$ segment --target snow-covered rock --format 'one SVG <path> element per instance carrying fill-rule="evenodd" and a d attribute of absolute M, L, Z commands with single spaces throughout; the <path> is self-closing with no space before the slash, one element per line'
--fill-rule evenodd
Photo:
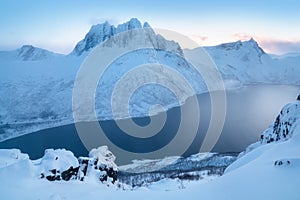
<path fill-rule="evenodd" d="M 68 151 L 64 149 L 46 149 L 43 157 L 37 161 L 36 162 L 36 166 L 38 166 L 38 170 L 41 176 L 41 178 L 45 178 L 50 181 L 61 180 L 69 181 L 71 179 L 77 179 L 78 170 L 79 168 L 79 164 L 77 159 L 73 154 L 71 151 Z"/>
<path fill-rule="evenodd" d="M 95 162 L 93 163 L 97 163 L 94 165 L 96 166 L 99 168 L 101 168 L 103 166 L 107 168 L 111 168 L 114 170 L 118 170 L 117 166 L 114 162 L 116 158 L 112 153 L 113 152 L 109 151 L 107 146 L 102 146 L 95 149 L 92 149 L 89 153 L 89 157 L 93 159 L 94 159 Z"/>
<path fill-rule="evenodd" d="M 114 161 L 115 161 L 116 157 L 109 151 L 107 146 L 102 146 L 95 149 L 92 149 L 89 154 L 89 157 L 80 157 L 79 159 L 80 167 L 80 171 L 82 172 L 79 178 L 83 181 L 85 176 L 89 174 L 93 174 L 102 182 L 109 182 L 113 183 L 117 180 L 118 174 L 118 168 Z"/>
<path fill-rule="evenodd" d="M 271 154 L 268 152 L 274 152 L 279 151 L 274 155 L 270 156 L 270 158 L 278 158 L 271 162 L 276 166 L 284 165 L 288 165 L 292 164 L 291 158 L 296 158 L 296 160 L 300 159 L 300 154 L 292 152 L 292 149 L 297 149 L 300 145 L 300 101 L 298 100 L 284 106 L 277 117 L 272 125 L 262 133 L 260 141 L 250 145 L 246 150 L 239 155 L 237 161 L 228 167 L 225 172 L 233 171 L 246 165 L 257 160 L 260 160 L 260 157 Z M 280 147 L 282 147 L 282 152 L 280 152 Z M 287 146 L 291 144 L 290 148 Z M 298 161 L 295 162 L 298 163 Z"/>
<path fill-rule="evenodd" d="M 298 99 L 296 102 L 288 104 L 282 109 L 280 113 L 276 118 L 275 122 L 265 131 L 262 133 L 261 138 L 261 143 L 265 144 L 266 143 L 276 142 L 288 140 L 290 138 L 291 138 L 294 131 L 300 124 L 300 102 Z"/>
<path fill-rule="evenodd" d="M 45 178 L 50 181 L 62 181 L 60 180 L 68 181 L 73 179 L 78 180 L 84 181 L 86 177 L 95 178 L 102 182 L 106 182 L 110 179 L 113 179 L 109 182 L 113 183 L 117 180 L 117 176 L 118 170 L 117 166 L 114 162 L 116 158 L 108 149 L 107 146 L 102 146 L 96 149 L 92 149 L 88 157 L 79 157 L 78 159 L 74 156 L 72 152 L 64 149 L 49 149 L 45 150 L 44 156 L 40 159 L 33 162 L 37 168 L 37 172 L 40 178 Z"/>
<path fill-rule="evenodd" d="M 19 174 L 21 176 L 25 174 L 28 178 L 38 180 L 39 178 L 48 180 L 49 181 L 60 181 L 79 180 L 84 181 L 86 177 L 90 179 L 107 183 L 116 183 L 118 172 L 118 167 L 114 162 L 116 158 L 108 149 L 107 146 L 103 146 L 96 149 L 92 149 L 90 153 L 90 157 L 81 157 L 77 159 L 72 152 L 64 149 L 46 149 L 43 157 L 37 160 L 32 161 L 27 154 L 23 154 L 17 149 L 0 149 L 0 175 L 2 171 L 10 171 L 9 173 Z M 22 170 L 23 165 L 31 169 L 25 173 Z"/>

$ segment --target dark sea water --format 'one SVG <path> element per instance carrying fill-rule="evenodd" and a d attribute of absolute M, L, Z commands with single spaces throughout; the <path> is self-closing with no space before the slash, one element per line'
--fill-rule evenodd
<path fill-rule="evenodd" d="M 226 91 L 227 99 L 227 110 L 225 124 L 220 137 L 217 143 L 213 149 L 214 152 L 239 152 L 243 150 L 250 144 L 259 140 L 261 133 L 273 122 L 283 105 L 289 102 L 295 101 L 300 92 L 300 87 L 283 85 L 251 85 L 238 89 Z M 0 142 L 0 148 L 19 148 L 23 152 L 28 153 L 33 160 L 42 157 L 45 149 L 52 148 L 64 148 L 72 151 L 77 156 L 87 156 L 89 153 L 81 141 L 74 124 L 47 129 Z M 107 137 L 114 145 L 131 152 L 149 152 L 162 148 L 173 139 L 180 122 L 180 110 L 178 107 L 172 109 L 167 112 L 167 120 L 165 125 L 159 133 L 149 138 L 135 138 L 125 134 L 124 135 L 113 120 L 103 121 L 99 122 L 103 130 L 107 133 Z M 210 112 L 210 95 L 206 93 L 198 95 L 198 99 L 200 107 L 200 116 L 201 118 L 197 134 L 189 148 L 185 151 L 184 155 L 188 155 L 198 153 L 208 127 L 211 115 Z M 143 157 L 136 153 L 129 156 L 118 155 L 118 151 L 114 151 L 114 147 L 109 147 L 116 155 L 118 164 L 124 164 L 128 163 L 133 159 L 142 159 Z M 146 125 L 150 122 L 149 117 L 134 118 L 134 121 L 140 125 Z M 104 139 L 96 143 L 99 145 L 107 145 Z M 168 156 L 173 153 L 169 151 L 168 155 L 158 154 L 157 158 Z M 84 126 L 89 127 L 89 123 L 85 121 Z M 87 132 L 92 131 L 87 128 Z"/>

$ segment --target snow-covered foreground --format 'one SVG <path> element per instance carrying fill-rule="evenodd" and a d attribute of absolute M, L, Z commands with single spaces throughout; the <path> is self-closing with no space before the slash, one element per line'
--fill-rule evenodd
<path fill-rule="evenodd" d="M 241 153 L 239 158 L 227 168 L 224 175 L 218 178 L 190 182 L 166 179 L 158 182 L 147 187 L 142 187 L 132 190 L 126 186 L 116 187 L 113 185 L 99 184 L 99 181 L 93 178 L 87 178 L 85 181 L 71 180 L 69 182 L 61 181 L 50 182 L 45 179 L 40 179 L 34 175 L 34 165 L 38 165 L 38 161 L 34 164 L 30 163 L 27 156 L 14 151 L 13 155 L 1 154 L 0 171 L 1 199 L 104 199 L 168 199 L 213 199 L 217 200 L 222 199 L 234 200 L 247 199 L 251 200 L 256 199 L 283 199 L 296 200 L 300 199 L 300 194 L 298 190 L 300 182 L 300 101 L 286 105 L 280 113 L 273 124 L 262 134 L 261 141 L 250 146 L 245 152 Z M 134 166 L 139 164 L 135 161 Z"/>

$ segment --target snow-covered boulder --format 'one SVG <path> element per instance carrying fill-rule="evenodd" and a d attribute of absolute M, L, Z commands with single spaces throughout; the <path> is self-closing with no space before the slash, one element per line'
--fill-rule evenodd
<path fill-rule="evenodd" d="M 80 180 L 84 180 L 84 176 L 89 176 L 93 174 L 102 182 L 109 182 L 113 183 L 117 180 L 118 168 L 114 161 L 115 161 L 116 157 L 109 151 L 107 146 L 101 146 L 96 149 L 92 149 L 89 154 L 89 157 L 81 157 L 79 158 L 80 168 Z"/>
<path fill-rule="evenodd" d="M 64 149 L 46 149 L 43 157 L 37 160 L 32 161 L 27 154 L 23 154 L 19 149 L 0 149 L 0 177 L 1 179 L 1 174 L 7 171 L 23 176 L 34 178 L 38 177 L 42 179 L 46 179 L 49 181 L 60 181 L 79 180 L 83 181 L 86 177 L 95 180 L 110 184 L 115 182 L 117 180 L 118 168 L 114 161 L 117 158 L 109 151 L 107 146 L 103 146 L 91 150 L 88 157 L 81 157 L 77 159 L 72 152 Z M 23 169 L 27 168 L 31 170 L 22 171 Z"/>
<path fill-rule="evenodd" d="M 61 180 L 69 181 L 69 180 L 73 179 L 77 179 L 77 176 L 79 168 L 79 164 L 77 159 L 73 154 L 71 151 L 68 151 L 64 149 L 47 149 L 46 151 L 45 149 L 45 154 L 41 159 L 37 161 L 36 165 L 38 166 L 41 178 L 45 178 L 50 181 Z"/>

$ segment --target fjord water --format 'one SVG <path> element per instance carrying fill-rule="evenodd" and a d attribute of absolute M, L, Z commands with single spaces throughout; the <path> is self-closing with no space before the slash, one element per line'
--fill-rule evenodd
<path fill-rule="evenodd" d="M 227 109 L 225 123 L 220 137 L 213 150 L 215 152 L 239 152 L 243 150 L 250 144 L 259 140 L 261 134 L 274 120 L 282 107 L 289 102 L 295 101 L 300 92 L 300 87 L 287 85 L 268 85 L 263 84 L 259 85 L 249 85 L 238 89 L 226 90 L 227 102 Z M 87 156 L 88 152 L 79 137 L 74 124 L 62 126 L 43 130 L 4 141 L 0 143 L 0 148 L 19 148 L 23 152 L 28 153 L 33 160 L 42 157 L 46 148 L 64 148 L 70 150 L 77 156 Z M 162 148 L 173 139 L 180 122 L 180 109 L 177 107 L 167 111 L 167 120 L 165 125 L 158 134 L 150 138 L 142 139 L 133 138 L 121 133 L 119 128 L 114 120 L 100 121 L 100 125 L 112 142 L 119 147 L 133 152 L 152 151 Z M 208 93 L 198 95 L 200 110 L 200 120 L 198 132 L 193 142 L 183 155 L 188 155 L 198 153 L 208 127 L 210 120 L 210 107 L 211 109 L 210 97 Z M 116 155 L 118 164 L 123 164 L 128 163 L 133 159 L 143 159 L 136 154 L 126 157 Z M 150 122 L 149 117 L 140 117 L 133 120 L 138 124 L 145 125 Z M 88 130 L 89 123 L 85 122 L 87 129 L 87 133 L 94 130 Z M 168 156 L 169 155 L 157 155 L 157 158 Z M 106 144 L 99 140 L 99 145 L 106 145 Z M 190 103 L 187 99 L 186 104 Z"/>

